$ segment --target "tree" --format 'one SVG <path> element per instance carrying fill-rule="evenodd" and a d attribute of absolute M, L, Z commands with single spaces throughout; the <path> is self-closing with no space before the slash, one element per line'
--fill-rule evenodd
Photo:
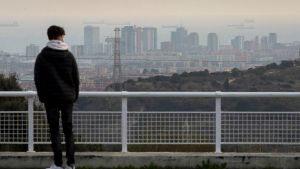
<path fill-rule="evenodd" d="M 0 98 L 0 110 L 5 111 L 9 111 L 7 110 L 14 111 L 21 110 L 25 110 L 27 105 L 24 98 L 23 98 L 17 97 L 19 98 Z M 20 91 L 22 90 L 19 84 L 18 83 L 18 78 L 16 74 L 12 74 L 7 77 L 6 77 L 2 74 L 0 74 L 0 91 Z"/>
<path fill-rule="evenodd" d="M 225 91 L 229 90 L 230 86 L 228 77 L 223 84 L 223 88 Z"/>
<path fill-rule="evenodd" d="M 24 116 L 17 115 L 14 113 L 3 113 L 5 114 L 0 114 L 0 121 L 8 121 L 8 123 L 1 123 L 0 124 L 0 137 L 3 136 L 3 131 L 5 134 L 5 136 L 8 142 L 13 142 L 15 137 L 20 137 L 26 138 L 26 134 L 22 133 L 20 133 L 16 132 L 17 129 L 21 129 L 26 128 L 26 123 L 19 121 L 24 121 Z M 20 97 L 10 98 L 4 97 L 0 97 L 0 111 L 22 111 L 26 110 L 27 104 L 27 103 L 24 98 Z M 5 75 L 1 74 L 0 75 L 0 91 L 20 91 L 22 90 L 18 83 L 18 78 L 16 74 L 12 74 L 6 77 Z M 4 145 L 0 145 L 0 150 L 4 149 L 9 150 L 10 148 L 14 149 L 18 148 L 14 146 L 8 147 Z M 9 122 L 12 125 L 8 125 Z M 5 129 L 6 130 L 1 130 L 1 129 Z M 24 135 L 20 136 L 20 134 Z"/>

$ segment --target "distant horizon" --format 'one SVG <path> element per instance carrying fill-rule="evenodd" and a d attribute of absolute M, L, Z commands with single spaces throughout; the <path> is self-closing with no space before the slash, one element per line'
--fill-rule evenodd
<path fill-rule="evenodd" d="M 170 32 L 176 29 L 174 28 L 161 28 L 165 25 L 176 25 L 185 27 L 188 32 L 197 32 L 199 35 L 200 46 L 205 46 L 208 32 L 213 32 L 217 33 L 219 37 L 220 45 L 230 44 L 230 40 L 239 35 L 245 36 L 245 39 L 251 39 L 257 36 L 266 36 L 270 33 L 273 32 L 278 34 L 278 41 L 281 43 L 285 43 L 297 41 L 300 41 L 300 33 L 298 29 L 300 25 L 300 21 L 297 25 L 291 22 L 289 26 L 274 23 L 269 25 L 255 21 L 254 25 L 255 29 L 253 30 L 240 30 L 227 26 L 229 25 L 240 24 L 240 22 L 232 22 L 228 24 L 224 23 L 213 23 L 217 26 L 205 24 L 201 25 L 181 24 L 176 24 L 175 22 L 168 24 L 158 24 L 154 25 L 144 24 L 131 24 L 134 25 L 143 27 L 150 26 L 158 28 L 158 47 L 160 46 L 160 42 L 170 40 Z M 22 22 L 18 22 L 19 27 L 0 27 L 0 44 L 1 42 L 0 50 L 11 53 L 16 53 L 25 54 L 25 47 L 30 44 L 35 44 L 43 48 L 48 41 L 46 33 L 47 28 L 53 24 L 45 22 L 42 25 L 41 22 L 30 24 L 32 23 L 25 24 Z M 65 23 L 61 22 L 52 23 L 62 26 L 66 29 L 66 41 L 70 46 L 83 44 L 83 29 L 85 25 L 81 22 L 64 24 Z M 113 30 L 114 26 L 94 25 L 100 27 L 100 39 L 103 43 L 105 36 L 113 36 Z M 87 20 L 95 23 L 98 20 Z"/>
<path fill-rule="evenodd" d="M 5 24 L 18 23 L 19 27 L 0 27 L 0 50 L 19 53 L 25 53 L 25 47 L 30 44 L 34 44 L 38 45 L 42 48 L 47 42 L 46 30 L 50 25 L 54 24 L 62 26 L 66 29 L 66 42 L 70 45 L 83 44 L 83 22 L 99 22 L 103 21 L 113 23 L 125 23 L 129 22 L 132 25 L 157 27 L 158 31 L 158 46 L 160 46 L 159 42 L 170 40 L 170 32 L 174 29 L 163 29 L 162 25 L 181 25 L 186 28 L 189 32 L 198 32 L 201 46 L 206 44 L 207 33 L 214 32 L 219 35 L 220 44 L 228 44 L 234 36 L 243 35 L 247 39 L 251 38 L 257 35 L 262 36 L 274 31 L 278 36 L 278 41 L 283 43 L 296 41 L 300 41 L 300 13 L 298 9 L 300 5 L 300 1 L 294 0 L 254 0 L 250 1 L 230 0 L 223 1 L 215 0 L 165 0 L 161 1 L 157 0 L 126 0 L 126 2 L 119 0 L 103 1 L 105 0 L 91 0 L 87 1 L 81 0 L 26 0 L 22 1 L 14 0 L 0 0 L 0 25 Z M 99 25 L 100 29 L 100 40 L 103 42 L 105 36 L 113 36 L 113 26 L 103 25 Z M 251 24 L 256 29 L 250 30 L 238 30 L 227 25 L 238 25 L 246 20 L 254 20 Z"/>

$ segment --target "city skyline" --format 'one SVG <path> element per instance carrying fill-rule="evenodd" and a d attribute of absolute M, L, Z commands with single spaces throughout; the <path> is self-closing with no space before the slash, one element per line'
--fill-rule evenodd
<path fill-rule="evenodd" d="M 122 39 L 121 39 L 123 54 L 139 54 L 147 52 L 152 52 L 156 50 L 162 51 L 177 52 L 182 52 L 186 50 L 196 50 L 200 47 L 209 49 L 207 51 L 215 52 L 219 50 L 219 47 L 231 46 L 233 50 L 234 49 L 243 50 L 244 46 L 244 43 L 248 43 L 248 47 L 252 45 L 253 38 L 259 38 L 259 45 L 261 45 L 263 49 L 269 49 L 268 45 L 272 46 L 280 42 L 280 40 L 278 41 L 277 33 L 271 32 L 267 34 L 260 36 L 256 35 L 256 36 L 247 38 L 241 34 L 237 34 L 231 38 L 230 43 L 220 43 L 218 33 L 212 32 L 208 33 L 205 37 L 200 38 L 205 39 L 205 43 L 199 43 L 199 34 L 196 32 L 192 32 L 182 26 L 178 26 L 174 31 L 169 31 L 170 38 L 160 42 L 157 41 L 157 27 L 142 27 L 135 25 L 133 26 L 127 26 L 121 27 L 122 30 L 121 35 Z M 113 51 L 113 45 L 110 41 L 115 37 L 105 36 L 100 36 L 100 27 L 98 26 L 86 25 L 88 26 L 84 26 L 82 31 L 84 35 L 83 39 L 83 43 L 76 43 L 69 45 L 69 49 L 79 56 L 97 56 L 105 51 L 110 50 L 109 55 L 111 55 Z M 39 44 L 30 43 L 25 45 L 25 55 L 28 56 L 28 46 L 30 49 L 29 53 L 37 53 L 37 47 L 40 51 L 44 46 L 40 46 Z M 151 44 L 151 48 L 147 49 L 145 47 L 150 42 Z M 166 43 L 170 43 L 171 46 L 165 46 Z M 128 30 L 132 30 L 130 34 L 127 34 Z M 148 34 L 152 36 L 144 36 Z M 18 54 L 23 55 L 24 52 Z M 128 40 L 129 37 L 133 40 Z"/>
<path fill-rule="evenodd" d="M 158 43 L 169 40 L 171 37 L 169 32 L 177 29 L 175 28 L 165 28 L 162 26 L 183 26 L 191 32 L 197 32 L 199 35 L 199 44 L 206 44 L 206 37 L 209 32 L 215 32 L 220 35 L 219 39 L 221 44 L 230 44 L 233 36 L 240 35 L 245 36 L 245 38 L 251 38 L 255 36 L 262 36 L 271 32 L 275 32 L 279 34 L 280 42 L 284 43 L 296 41 L 300 41 L 300 31 L 296 25 L 290 26 L 294 23 L 286 24 L 273 24 L 275 28 L 269 28 L 266 23 L 255 20 L 254 19 L 254 23 L 250 23 L 256 28 L 254 29 L 241 29 L 230 27 L 230 24 L 241 23 L 247 19 L 242 19 L 235 22 L 215 23 L 219 25 L 215 27 L 207 24 L 202 24 L 205 26 L 196 26 L 192 24 L 179 24 L 174 23 L 166 24 L 168 23 L 156 24 L 143 24 L 133 23 L 129 25 L 137 25 L 143 27 L 156 27 L 157 29 Z M 41 24 L 33 26 L 28 23 L 18 23 L 21 25 L 18 27 L 0 27 L 0 41 L 1 45 L 0 50 L 1 50 L 13 53 L 24 53 L 24 49 L 26 45 L 31 44 L 36 44 L 42 47 L 46 44 L 48 40 L 46 35 L 46 31 L 50 24 L 54 24 L 51 22 L 49 23 L 41 22 Z M 66 30 L 66 36 L 65 41 L 70 45 L 83 44 L 84 34 L 83 30 L 84 26 L 83 21 L 70 22 L 66 24 L 62 21 L 57 21 L 56 24 L 64 26 Z M 99 24 L 94 26 L 99 26 L 101 30 L 101 36 L 100 38 L 103 43 L 105 36 L 113 36 L 113 31 L 116 25 L 107 25 Z M 101 22 L 101 19 L 97 20 Z M 38 22 L 34 23 L 38 24 Z M 300 27 L 300 21 L 299 24 Z"/>
<path fill-rule="evenodd" d="M 22 1 L 14 0 L 0 0 L 0 41 L 1 45 L 0 50 L 11 52 L 24 53 L 25 46 L 32 43 L 43 47 L 47 43 L 46 30 L 50 25 L 55 24 L 62 26 L 67 30 L 66 41 L 71 45 L 83 43 L 83 34 L 82 29 L 85 22 L 104 22 L 109 24 L 104 24 L 94 25 L 100 27 L 102 36 L 113 36 L 114 27 L 126 24 L 131 26 L 138 25 L 142 27 L 156 27 L 158 30 L 158 43 L 168 40 L 170 36 L 168 32 L 174 30 L 161 28 L 164 26 L 177 25 L 182 25 L 191 32 L 197 32 L 199 35 L 199 44 L 205 44 L 207 32 L 215 32 L 220 35 L 219 39 L 221 44 L 225 43 L 230 44 L 232 37 L 238 35 L 242 35 L 249 38 L 257 35 L 261 36 L 270 32 L 276 32 L 281 35 L 280 39 L 282 43 L 300 40 L 300 13 L 297 8 L 300 4 L 298 0 L 280 0 L 276 1 L 266 0 L 254 0 L 250 1 L 230 0 L 225 1 L 213 0 L 166 0 L 162 1 L 154 0 L 127 0 L 125 4 L 118 0 L 105 1 L 103 0 L 91 0 L 87 1 L 81 0 L 26 0 Z M 14 25 L 13 27 L 1 26 L 2 25 Z"/>

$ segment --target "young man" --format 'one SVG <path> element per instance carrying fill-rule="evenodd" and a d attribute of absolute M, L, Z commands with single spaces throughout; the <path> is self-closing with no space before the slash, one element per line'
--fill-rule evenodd
<path fill-rule="evenodd" d="M 49 125 L 50 131 L 51 144 L 54 155 L 54 163 L 47 169 L 62 169 L 63 160 L 62 159 L 62 152 L 59 125 L 60 111 L 61 113 L 63 130 L 65 137 L 66 150 L 67 164 L 66 169 L 75 169 L 74 148 L 74 144 L 72 126 L 72 119 L 73 103 L 77 100 L 79 92 L 79 75 L 76 61 L 72 53 L 68 51 L 68 46 L 64 41 L 65 32 L 63 28 L 54 25 L 49 27 L 47 32 L 49 40 L 46 47 L 41 51 L 36 60 L 34 70 L 34 79 L 39 99 L 44 104 L 46 109 L 47 119 Z"/>

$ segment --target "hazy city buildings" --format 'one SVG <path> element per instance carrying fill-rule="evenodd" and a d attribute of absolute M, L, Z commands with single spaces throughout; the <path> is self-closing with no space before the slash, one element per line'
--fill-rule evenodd
<path fill-rule="evenodd" d="M 184 51 L 184 50 L 186 46 L 186 42 L 185 44 L 187 37 L 187 33 L 188 35 L 187 30 L 183 27 L 179 27 L 175 29 L 177 30 L 172 32 L 171 33 L 171 42 L 173 43 L 175 51 L 177 52 L 181 52 Z"/>
<path fill-rule="evenodd" d="M 191 33 L 187 36 L 186 42 L 187 48 L 187 49 L 191 49 L 198 48 L 199 46 L 199 37 L 198 33 L 194 32 L 193 32 Z"/>
<path fill-rule="evenodd" d="M 263 36 L 261 39 L 261 49 L 266 50 L 270 48 L 269 41 L 269 37 L 267 36 Z"/>
<path fill-rule="evenodd" d="M 252 40 L 247 40 L 245 41 L 244 42 L 243 49 L 249 51 L 254 50 L 255 46 L 254 48 L 254 41 Z"/>
<path fill-rule="evenodd" d="M 219 50 L 219 44 L 218 35 L 215 33 L 209 33 L 207 39 L 207 48 L 209 52 L 215 52 Z"/>
<path fill-rule="evenodd" d="M 244 38 L 244 45 L 243 49 L 247 51 L 255 51 L 259 50 L 259 37 L 257 36 L 252 40 L 245 40 Z"/>
<path fill-rule="evenodd" d="M 124 54 L 131 54 L 135 53 L 136 43 L 135 27 L 133 26 L 126 26 L 121 29 L 121 53 Z"/>
<path fill-rule="evenodd" d="M 174 48 L 173 43 L 170 41 L 164 41 L 166 42 L 161 42 L 161 51 L 164 52 L 172 52 Z"/>
<path fill-rule="evenodd" d="M 232 68 L 245 69 L 256 66 L 261 66 L 269 63 L 276 62 L 286 59 L 298 58 L 300 43 L 278 43 L 277 37 L 277 33 L 270 33 L 260 38 L 257 36 L 247 40 L 242 34 L 233 38 L 230 44 L 219 44 L 218 35 L 210 32 L 207 36 L 207 46 L 200 46 L 199 41 L 199 34 L 196 32 L 189 33 L 184 27 L 171 27 L 176 30 L 170 31 L 171 35 L 170 39 L 160 43 L 160 50 L 158 47 L 158 33 L 157 28 L 153 27 L 125 26 L 121 29 L 121 50 L 122 70 L 123 80 L 160 75 L 171 75 L 175 73 L 198 71 L 207 69 L 211 72 L 218 71 L 230 71 Z M 115 41 L 115 37 L 104 36 L 102 45 L 100 39 L 100 28 L 93 26 L 86 26 L 84 29 L 84 45 L 72 45 L 70 49 L 78 61 L 82 83 L 81 89 L 88 90 L 104 90 L 106 86 L 112 83 L 114 46 Z M 29 82 L 32 78 L 31 74 L 34 61 L 32 58 L 20 57 L 8 55 L 0 51 L 0 67 L 3 68 L 2 72 L 6 74 L 13 72 L 19 72 L 22 86 L 29 89 L 35 86 Z M 39 51 L 38 46 L 34 45 L 30 45 L 26 47 L 26 56 L 36 56 Z"/>
<path fill-rule="evenodd" d="M 101 50 L 100 37 L 100 29 L 99 27 L 91 26 L 85 26 L 84 29 L 84 54 L 87 56 L 92 56 L 98 54 L 102 52 Z"/>
<path fill-rule="evenodd" d="M 236 36 L 232 41 L 231 39 L 231 44 L 233 49 L 236 50 L 243 50 L 244 48 L 244 36 Z M 248 47 L 252 44 L 247 44 L 247 48 Z M 247 42 L 250 43 L 252 42 Z"/>
<path fill-rule="evenodd" d="M 113 56 L 114 48 L 115 38 L 111 37 L 107 37 L 105 40 L 104 47 L 104 54 L 106 54 L 108 56 Z"/>
<path fill-rule="evenodd" d="M 26 49 L 26 56 L 29 57 L 35 57 L 39 54 L 40 50 L 40 47 L 36 45 L 32 44 L 31 44 L 27 46 Z"/>
<path fill-rule="evenodd" d="M 121 53 L 128 55 L 135 54 L 139 54 L 150 51 L 153 51 L 157 49 L 157 29 L 153 27 L 147 27 L 141 28 L 143 27 L 130 26 L 126 26 L 121 29 Z"/>
<path fill-rule="evenodd" d="M 143 49 L 142 48 L 142 44 L 143 38 L 142 40 L 143 36 L 142 31 L 143 29 L 140 27 L 136 27 L 135 25 L 134 29 L 135 33 L 135 44 L 134 53 L 139 54 L 141 54 Z"/>
<path fill-rule="evenodd" d="M 254 50 L 258 50 L 259 48 L 260 43 L 259 42 L 259 36 L 256 36 L 254 39 Z"/>
<path fill-rule="evenodd" d="M 168 52 L 166 51 L 173 52 L 186 53 L 190 53 L 198 50 L 200 46 L 199 45 L 199 37 L 198 33 L 194 32 L 188 34 L 188 32 L 185 28 L 181 26 L 182 27 L 177 27 L 176 30 L 171 32 L 171 37 L 170 41 L 161 42 L 161 50 L 164 52 Z"/>
<path fill-rule="evenodd" d="M 157 50 L 157 28 L 151 27 L 144 27 L 142 33 L 142 41 L 143 51 L 147 52 L 148 51 L 152 51 Z"/>
<path fill-rule="evenodd" d="M 277 34 L 275 33 L 269 33 L 269 46 L 272 50 L 273 49 L 276 47 L 277 43 Z"/>
<path fill-rule="evenodd" d="M 75 57 L 80 57 L 84 56 L 85 52 L 84 54 L 84 45 L 72 45 L 71 47 L 71 51 Z"/>

